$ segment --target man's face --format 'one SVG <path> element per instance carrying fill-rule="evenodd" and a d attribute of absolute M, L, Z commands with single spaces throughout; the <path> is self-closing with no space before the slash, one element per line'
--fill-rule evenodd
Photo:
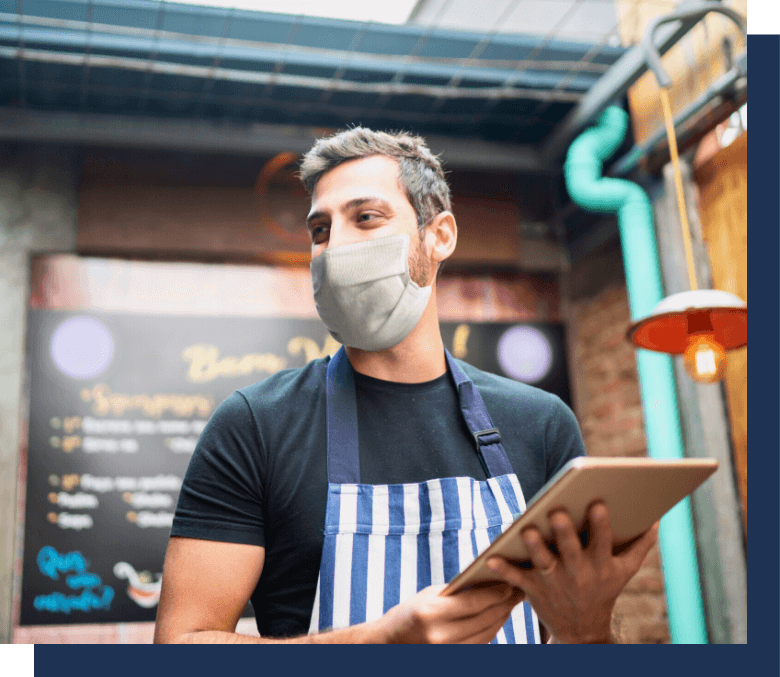
<path fill-rule="evenodd" d="M 316 184 L 312 196 L 312 206 L 307 221 L 312 240 L 312 257 L 315 258 L 327 249 L 401 233 L 410 235 L 409 267 L 411 279 L 420 286 L 427 286 L 431 265 L 424 243 L 419 236 L 416 215 L 399 182 L 399 166 L 395 159 L 379 155 L 345 162 L 325 173 Z"/>

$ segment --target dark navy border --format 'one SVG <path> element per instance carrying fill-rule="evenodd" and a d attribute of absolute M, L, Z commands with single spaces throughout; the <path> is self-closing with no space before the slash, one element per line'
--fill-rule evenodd
<path fill-rule="evenodd" d="M 778 155 L 780 151 L 780 37 L 776 35 L 750 35 L 748 39 L 751 86 L 750 125 L 748 148 L 748 219 L 751 238 L 748 250 L 749 285 L 753 311 L 753 326 L 756 330 L 750 334 L 752 353 L 748 374 L 752 453 L 749 464 L 752 468 L 750 494 L 754 498 L 748 531 L 752 534 L 753 557 L 748 560 L 748 598 L 749 618 L 748 643 L 766 655 L 767 669 L 774 663 L 773 674 L 778 674 L 779 598 L 778 535 L 780 531 L 778 488 L 780 480 L 780 405 L 778 399 L 778 378 L 780 374 L 780 333 L 779 328 L 780 302 L 778 268 L 780 256 L 780 176 Z"/>

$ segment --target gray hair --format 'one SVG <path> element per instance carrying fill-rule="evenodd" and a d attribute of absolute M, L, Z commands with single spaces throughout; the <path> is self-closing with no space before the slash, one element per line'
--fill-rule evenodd
<path fill-rule="evenodd" d="M 379 155 L 395 158 L 399 165 L 399 182 L 416 213 L 418 229 L 422 232 L 430 221 L 439 213 L 451 210 L 450 190 L 438 157 L 433 155 L 422 138 L 402 132 L 385 133 L 358 126 L 319 140 L 303 157 L 299 175 L 307 190 L 311 194 L 322 175 L 344 162 Z"/>

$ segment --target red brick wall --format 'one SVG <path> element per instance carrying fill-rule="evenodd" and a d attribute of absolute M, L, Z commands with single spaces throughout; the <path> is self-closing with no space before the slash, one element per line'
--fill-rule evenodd
<path fill-rule="evenodd" d="M 570 272 L 567 324 L 570 343 L 575 412 L 581 425 L 587 454 L 601 456 L 641 456 L 647 453 L 634 348 L 625 338 L 630 317 L 620 244 L 616 239 L 575 264 Z M 654 547 L 638 573 L 630 582 L 617 601 L 615 615 L 623 641 L 633 643 L 668 643 L 669 639 L 666 605 L 658 548 Z"/>

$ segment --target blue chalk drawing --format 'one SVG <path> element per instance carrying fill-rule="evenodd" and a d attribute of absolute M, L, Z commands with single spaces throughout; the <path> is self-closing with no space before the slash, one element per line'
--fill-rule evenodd
<path fill-rule="evenodd" d="M 76 551 L 65 554 L 61 554 L 54 548 L 50 546 L 45 546 L 39 552 L 37 558 L 37 563 L 41 572 L 45 575 L 54 580 L 59 580 L 59 572 L 67 572 L 72 571 L 78 573 L 82 573 L 86 571 L 88 567 L 87 561 L 80 552 Z"/>
<path fill-rule="evenodd" d="M 65 581 L 70 589 L 81 589 L 80 594 L 66 594 L 59 592 L 37 595 L 32 602 L 36 611 L 69 614 L 74 610 L 85 612 L 110 609 L 115 593 L 111 586 L 101 585 L 101 579 L 99 575 L 88 572 L 89 562 L 78 550 L 61 555 L 54 547 L 44 546 L 37 555 L 37 562 L 40 572 L 52 580 L 60 580 L 60 574 L 66 574 Z"/>
<path fill-rule="evenodd" d="M 67 585 L 72 589 L 91 588 L 101 584 L 101 577 L 92 573 L 80 573 L 78 574 L 74 574 L 67 576 L 66 581 Z"/>
<path fill-rule="evenodd" d="M 99 595 L 92 591 L 84 590 L 78 595 L 68 595 L 58 592 L 36 596 L 34 600 L 34 608 L 39 611 L 44 611 L 69 614 L 73 609 L 88 612 L 93 610 L 110 609 L 111 602 L 115 594 L 113 589 L 109 586 L 102 586 L 102 591 Z"/>

